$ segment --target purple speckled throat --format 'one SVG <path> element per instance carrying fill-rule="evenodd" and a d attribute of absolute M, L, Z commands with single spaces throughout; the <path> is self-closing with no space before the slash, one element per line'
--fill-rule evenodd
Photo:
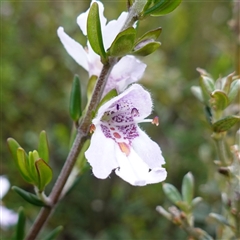
<path fill-rule="evenodd" d="M 128 145 L 131 145 L 132 140 L 140 135 L 137 131 L 137 125 L 134 120 L 134 117 L 139 117 L 139 111 L 135 108 L 133 106 L 131 102 L 127 100 L 122 100 L 117 102 L 108 110 L 110 111 L 105 112 L 101 120 L 101 124 L 100 125 L 103 132 L 106 137 L 109 138 L 113 139 L 115 142 L 120 143 L 124 143 Z"/>

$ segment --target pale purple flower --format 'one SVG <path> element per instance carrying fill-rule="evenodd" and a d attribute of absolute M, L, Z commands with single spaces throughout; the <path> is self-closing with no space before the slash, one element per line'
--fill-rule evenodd
<path fill-rule="evenodd" d="M 152 119 L 144 119 L 152 112 L 152 101 L 149 93 L 137 84 L 133 84 L 121 94 L 113 98 L 99 108 L 97 115 L 92 121 L 94 133 L 93 133 L 90 146 L 85 153 L 86 158 L 92 167 L 93 174 L 98 178 L 104 179 L 108 177 L 114 168 L 116 174 L 123 179 L 133 185 L 140 186 L 153 183 L 157 183 L 165 180 L 167 173 L 165 169 L 161 167 L 165 162 L 159 146 L 149 138 L 147 134 L 139 128 L 138 123 L 143 122 L 152 122 Z"/>
<path fill-rule="evenodd" d="M 5 229 L 8 227 L 16 224 L 18 220 L 18 214 L 11 210 L 0 204 L 0 227 L 4 229 Z M 7 178 L 3 176 L 0 176 L 0 201 L 5 196 L 8 191 L 10 187 L 10 184 Z"/>
<path fill-rule="evenodd" d="M 122 58 L 114 67 L 110 75 L 106 86 L 104 91 L 104 95 L 109 91 L 114 88 L 119 92 L 121 92 L 130 84 L 139 80 L 142 76 L 145 70 L 146 65 L 134 57 L 129 55 Z M 57 33 L 61 41 L 69 55 L 80 65 L 87 71 L 89 72 L 89 76 L 95 75 L 99 76 L 102 68 L 102 64 L 99 56 L 93 50 L 88 41 L 87 40 L 87 45 L 84 49 L 80 44 L 70 37 L 65 33 L 63 27 L 58 27 Z M 125 21 L 127 16 L 127 12 L 122 13 L 117 20 L 113 20 L 107 23 L 107 19 L 103 15 L 104 8 L 103 4 L 99 1 L 92 1 L 92 2 L 97 2 L 99 7 L 99 13 L 100 17 L 103 40 L 104 47 L 106 51 L 110 47 L 112 42 L 120 31 Z M 87 34 L 86 26 L 89 9 L 87 11 L 79 15 L 77 19 L 77 22 L 83 34 L 86 36 Z"/>

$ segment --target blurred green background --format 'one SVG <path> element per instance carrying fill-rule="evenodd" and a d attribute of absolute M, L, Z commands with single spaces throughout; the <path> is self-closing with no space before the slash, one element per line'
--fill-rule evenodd
<path fill-rule="evenodd" d="M 191 95 L 190 87 L 198 84 L 197 67 L 204 68 L 216 78 L 226 75 L 234 71 L 235 62 L 236 40 L 228 25 L 228 21 L 232 18 L 232 8 L 231 1 L 185 1 L 172 13 L 163 17 L 149 18 L 141 22 L 139 35 L 151 29 L 161 26 L 163 31 L 159 39 L 162 43 L 161 48 L 153 54 L 142 59 L 148 66 L 141 83 L 151 91 L 155 106 L 154 114 L 159 116 L 161 126 L 142 125 L 143 129 L 160 145 L 167 163 L 168 176 L 166 181 L 180 188 L 182 177 L 191 170 L 195 178 L 196 186 L 195 193 L 205 198 L 196 213 L 196 224 L 214 236 L 214 228 L 210 228 L 206 218 L 209 211 L 218 211 L 220 207 L 220 195 L 218 187 L 211 177 L 214 170 L 212 159 L 216 158 L 214 146 L 210 136 L 211 131 L 208 127 L 203 112 L 203 106 Z M 47 130 L 51 152 L 51 165 L 54 170 L 54 179 L 56 179 L 65 160 L 69 149 L 69 140 L 72 123 L 68 114 L 68 102 L 73 74 L 79 74 L 84 90 L 88 75 L 66 52 L 57 36 L 56 29 L 62 25 L 70 36 L 84 45 L 86 40 L 82 35 L 76 22 L 77 16 L 88 8 L 90 1 L 6 1 L 1 3 L 1 169 L 0 173 L 8 176 L 12 185 L 16 185 L 32 192 L 32 187 L 24 182 L 17 171 L 6 145 L 6 138 L 13 137 L 28 151 L 37 148 L 38 136 L 41 130 Z M 49 223 L 42 233 L 43 235 L 59 225 L 64 225 L 64 230 L 58 239 L 65 240 L 91 239 L 100 240 L 123 240 L 186 239 L 186 234 L 157 213 L 155 209 L 158 204 L 168 208 L 171 204 L 162 193 L 162 185 L 158 184 L 141 187 L 133 187 L 113 174 L 106 180 L 97 180 L 90 171 L 86 171 L 74 189 L 57 208 Z M 24 201 L 11 190 L 3 200 L 6 206 L 17 211 L 19 206 L 24 206 L 28 221 L 28 227 L 32 224 L 39 210 Z M 105 5 L 105 15 L 109 20 L 117 18 L 126 7 L 125 1 L 103 1 Z M 13 228 L 2 232 L 2 240 L 9 239 L 12 234 Z M 47 188 L 48 194 L 54 181 Z"/>

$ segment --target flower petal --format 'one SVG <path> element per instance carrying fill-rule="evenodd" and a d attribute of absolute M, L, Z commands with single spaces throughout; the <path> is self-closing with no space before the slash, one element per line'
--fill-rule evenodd
<path fill-rule="evenodd" d="M 1 205 L 0 206 L 0 224 L 1 228 L 6 228 L 12 225 L 15 225 L 17 223 L 18 219 L 18 214 L 13 211 L 8 209 L 5 207 Z"/>
<path fill-rule="evenodd" d="M 151 140 L 147 134 L 138 127 L 137 131 L 139 135 L 139 136 L 133 139 L 132 144 L 133 149 L 134 149 L 142 160 L 148 165 L 150 169 L 159 168 L 161 168 L 162 164 L 166 163 L 165 162 L 164 158 L 163 158 L 161 150 L 159 146 L 155 142 Z"/>
<path fill-rule="evenodd" d="M 106 91 L 111 91 L 114 87 L 119 93 L 126 89 L 126 87 L 132 83 L 137 82 L 142 76 L 145 70 L 146 66 L 147 65 L 143 63 L 134 57 L 132 56 L 125 56 L 115 65 L 111 73 L 106 87 Z"/>
<path fill-rule="evenodd" d="M 96 126 L 96 129 L 92 137 L 90 146 L 86 152 L 85 151 L 85 155 L 88 161 L 92 167 L 93 174 L 98 178 L 104 179 L 108 177 L 112 170 L 118 167 L 119 166 L 116 160 L 115 149 L 117 148 L 117 144 L 115 143 L 113 139 L 107 138 L 105 136 L 102 131 L 100 126 Z"/>
<path fill-rule="evenodd" d="M 86 70 L 88 71 L 89 69 L 88 67 L 87 54 L 83 47 L 77 42 L 67 35 L 64 31 L 63 27 L 59 27 L 57 31 L 58 37 L 59 35 L 60 40 L 64 46 L 69 55 L 80 65 Z"/>
<path fill-rule="evenodd" d="M 105 49 L 108 49 L 111 45 L 114 40 L 119 32 L 120 32 L 126 19 L 128 15 L 128 13 L 123 11 L 117 20 L 112 20 L 104 27 L 102 27 L 103 40 Z"/>
<path fill-rule="evenodd" d="M 118 101 L 121 100 L 127 101 L 127 100 L 133 103 L 134 107 L 138 110 L 140 117 L 140 118 L 144 119 L 146 117 L 151 113 L 152 107 L 152 102 L 151 97 L 148 91 L 144 90 L 144 89 L 141 85 L 137 84 L 133 84 L 127 89 L 124 92 L 113 98 L 104 104 L 99 108 L 97 116 L 93 121 L 94 124 L 100 121 L 105 112 L 113 105 Z"/>
<path fill-rule="evenodd" d="M 10 183 L 8 179 L 6 177 L 2 176 L 0 176 L 0 200 L 5 196 L 8 191 L 10 187 Z"/>
<path fill-rule="evenodd" d="M 124 180 L 135 186 L 143 186 L 147 184 L 157 183 L 162 181 L 165 180 L 167 174 L 166 173 L 165 169 L 161 168 L 157 168 L 150 171 L 149 172 L 149 167 L 138 155 L 134 150 L 135 149 L 131 148 L 130 153 L 128 157 L 123 153 L 119 151 L 115 151 L 117 152 L 117 159 L 119 164 L 119 168 L 115 170 L 116 174 Z"/>
<path fill-rule="evenodd" d="M 163 168 L 154 168 L 156 169 L 152 169 L 147 175 L 147 176 L 146 180 L 147 184 L 152 184 L 161 182 L 165 180 L 167 176 L 167 171 Z"/>
<path fill-rule="evenodd" d="M 115 170 L 115 173 L 124 180 L 128 182 L 132 185 L 137 185 L 141 186 L 146 185 L 145 175 L 146 176 L 147 175 L 149 168 L 146 163 L 143 162 L 138 156 L 132 148 L 131 147 L 130 153 L 128 156 L 120 151 L 116 150 L 117 155 L 117 159 L 119 164 L 119 168 Z"/>
<path fill-rule="evenodd" d="M 77 19 L 77 23 L 85 36 L 87 36 L 87 22 L 88 14 L 90 9 L 90 7 L 87 11 L 79 15 Z M 94 0 L 91 2 L 91 6 L 94 2 L 97 2 L 99 7 L 99 16 L 102 30 L 105 27 L 107 20 L 104 16 L 104 14 L 103 16 L 104 8 L 103 4 L 99 1 Z"/>

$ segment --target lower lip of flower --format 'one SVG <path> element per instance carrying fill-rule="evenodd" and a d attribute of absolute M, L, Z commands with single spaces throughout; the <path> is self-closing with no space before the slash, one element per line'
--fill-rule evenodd
<path fill-rule="evenodd" d="M 121 151 L 126 154 L 127 157 L 130 153 L 130 146 L 124 142 L 118 142 L 118 144 L 120 148 Z"/>

